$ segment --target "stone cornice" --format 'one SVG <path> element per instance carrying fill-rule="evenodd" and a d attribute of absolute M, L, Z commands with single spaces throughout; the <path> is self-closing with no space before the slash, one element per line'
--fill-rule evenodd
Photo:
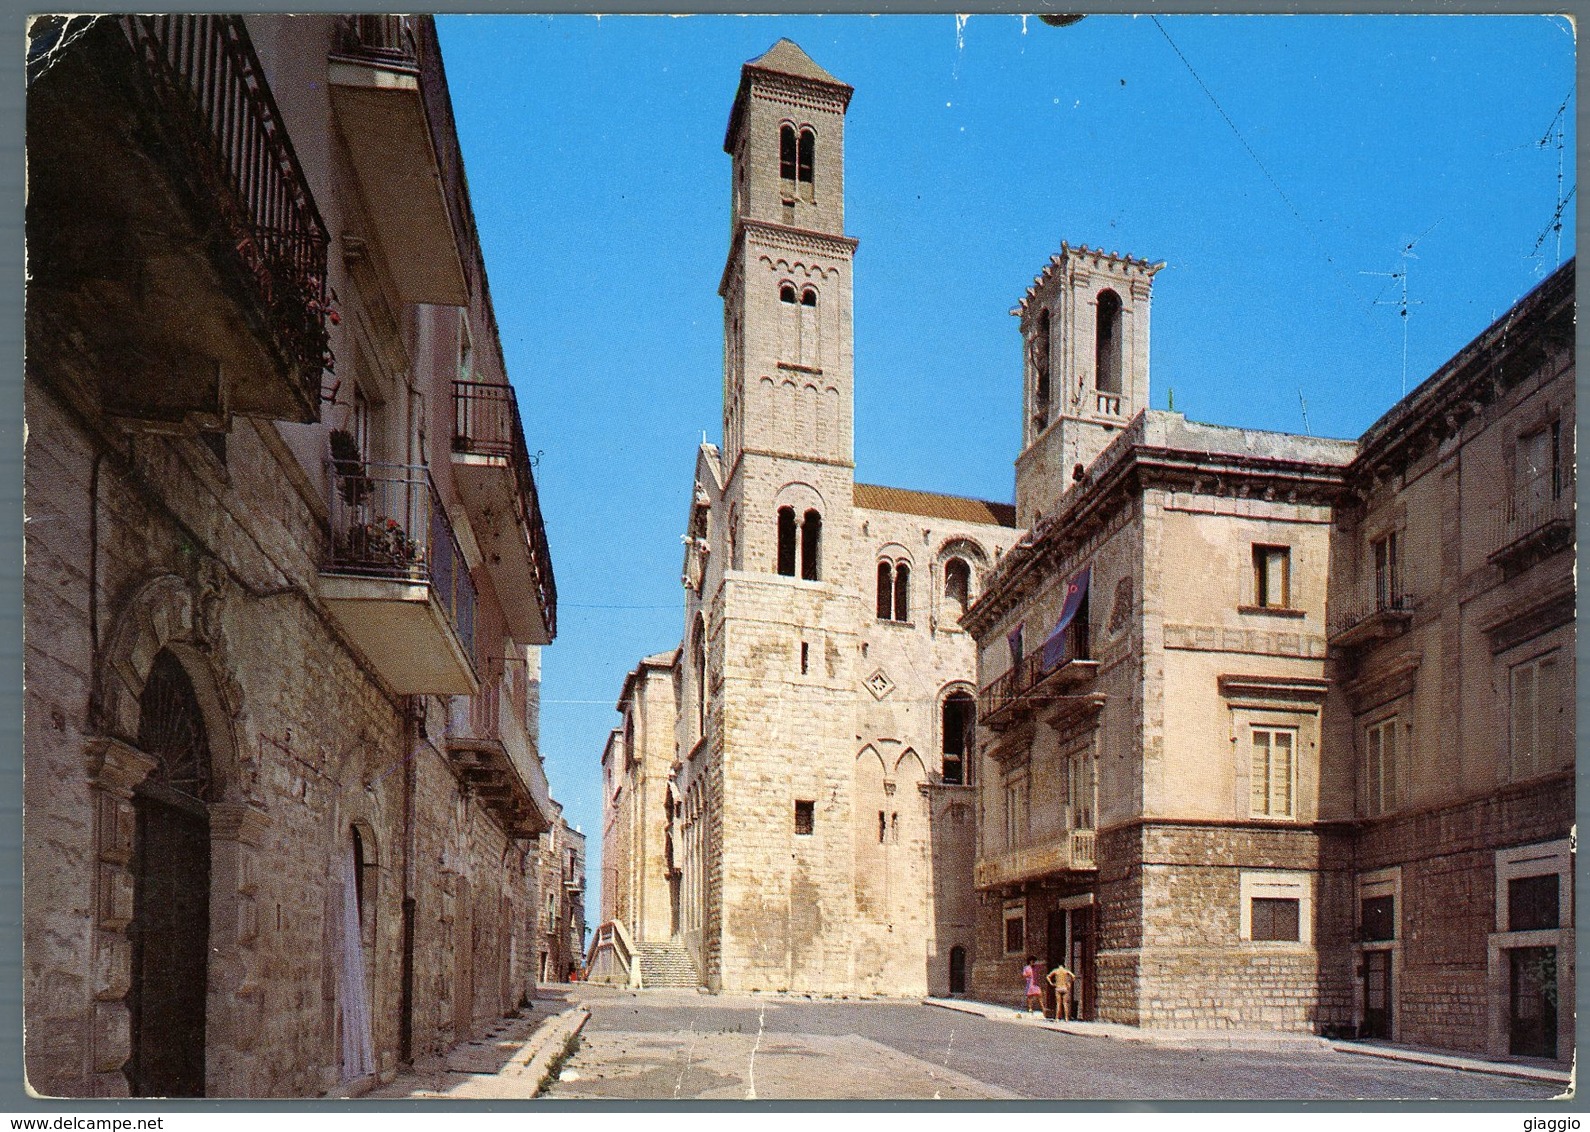
<path fill-rule="evenodd" d="M 1144 418 L 1142 414 L 1095 463 L 1082 481 L 1067 494 L 1059 511 L 1042 519 L 1001 561 L 984 587 L 984 593 L 962 619 L 963 626 L 980 638 L 1006 613 L 1027 600 L 1053 576 L 1079 546 L 1149 488 L 1175 488 L 1199 494 L 1253 498 L 1296 504 L 1332 504 L 1344 486 L 1343 466 L 1302 459 L 1179 449 L 1143 444 Z"/>
<path fill-rule="evenodd" d="M 736 220 L 725 265 L 720 277 L 718 292 L 721 297 L 727 298 L 729 278 L 743 244 L 753 237 L 770 247 L 848 259 L 853 256 L 859 242 L 856 238 L 789 226 L 773 222 L 742 217 Z"/>

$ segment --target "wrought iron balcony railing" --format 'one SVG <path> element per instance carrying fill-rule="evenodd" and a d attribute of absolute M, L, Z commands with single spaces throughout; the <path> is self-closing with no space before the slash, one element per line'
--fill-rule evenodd
<path fill-rule="evenodd" d="M 1507 568 L 1518 568 L 1573 543 L 1575 530 L 1575 494 L 1572 477 L 1567 477 L 1537 495 L 1517 497 L 1509 500 L 1489 538 L 1489 561 Z"/>
<path fill-rule="evenodd" d="M 229 247 L 232 272 L 256 297 L 278 356 L 296 372 L 306 403 L 318 412 L 321 373 L 330 359 L 327 326 L 327 233 L 241 17 L 232 15 L 127 15 L 117 17 L 179 142 L 184 172 L 199 183 Z"/>
<path fill-rule="evenodd" d="M 1414 598 L 1407 593 L 1382 587 L 1371 587 L 1365 592 L 1343 591 L 1340 597 L 1332 596 L 1327 623 L 1328 641 L 1332 646 L 1350 648 L 1398 635 L 1411 621 L 1416 605 Z"/>
<path fill-rule="evenodd" d="M 325 571 L 329 573 L 427 585 L 441 605 L 466 654 L 473 654 L 476 591 L 450 522 L 426 467 L 337 461 L 329 465 L 331 537 Z"/>
<path fill-rule="evenodd" d="M 535 588 L 549 636 L 555 635 L 557 594 L 551 556 L 515 392 L 510 385 L 464 381 L 454 381 L 454 419 L 453 452 L 506 459 L 518 486 L 515 495 L 516 516 L 527 535 Z"/>
<path fill-rule="evenodd" d="M 1076 621 L 1067 627 L 1059 648 L 1039 648 L 981 690 L 978 705 L 978 720 L 996 725 L 1008 710 L 1018 709 L 1023 706 L 1038 706 L 1040 687 L 1051 677 L 1076 662 L 1091 662 L 1087 623 Z M 1093 666 L 1089 663 L 1089 675 Z"/>

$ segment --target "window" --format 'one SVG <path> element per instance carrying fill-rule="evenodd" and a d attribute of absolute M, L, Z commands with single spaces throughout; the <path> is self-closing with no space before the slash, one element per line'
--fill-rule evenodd
<path fill-rule="evenodd" d="M 797 800 L 794 804 L 794 831 L 796 835 L 807 836 L 812 835 L 814 830 L 814 801 L 806 800 Z"/>
<path fill-rule="evenodd" d="M 888 828 L 886 812 L 880 810 L 878 813 L 878 841 L 881 845 L 886 842 L 887 832 Z"/>
<path fill-rule="evenodd" d="M 801 529 L 801 576 L 804 580 L 815 581 L 820 579 L 819 560 L 820 556 L 822 520 L 820 513 L 813 509 L 808 509 L 804 514 Z"/>
<path fill-rule="evenodd" d="M 1007 644 L 1009 648 L 1011 668 L 1016 669 L 1021 665 L 1023 658 L 1024 645 L 1023 641 L 1024 623 L 1019 625 L 1007 635 Z"/>
<path fill-rule="evenodd" d="M 810 127 L 803 127 L 800 132 L 798 141 L 796 178 L 799 195 L 808 202 L 814 201 L 815 132 Z"/>
<path fill-rule="evenodd" d="M 1048 424 L 1051 392 L 1050 361 L 1050 320 L 1049 311 L 1040 311 L 1029 347 L 1029 354 L 1034 375 L 1032 415 L 1033 434 L 1040 433 Z"/>
<path fill-rule="evenodd" d="M 780 127 L 780 180 L 785 183 L 783 187 L 785 196 L 790 197 L 794 196 L 794 183 L 796 179 L 797 153 L 797 142 L 795 128 L 789 124 L 785 124 Z"/>
<path fill-rule="evenodd" d="M 1070 828 L 1084 830 L 1093 829 L 1096 798 L 1096 758 L 1091 750 L 1072 753 L 1066 760 L 1066 799 L 1071 815 Z"/>
<path fill-rule="evenodd" d="M 905 561 L 892 562 L 885 560 L 879 563 L 877 573 L 876 611 L 878 620 L 909 621 L 909 590 L 910 564 Z"/>
<path fill-rule="evenodd" d="M 795 513 L 793 507 L 781 507 L 777 514 L 777 574 L 792 577 L 796 575 L 796 528 Z"/>
<path fill-rule="evenodd" d="M 942 761 L 942 779 L 945 784 L 964 785 L 969 784 L 969 768 L 968 757 L 974 745 L 976 706 L 972 695 L 962 691 L 952 693 L 944 700 L 941 711 Z"/>
<path fill-rule="evenodd" d="M 1554 930 L 1561 926 L 1559 905 L 1560 879 L 1555 872 L 1551 874 L 1510 878 L 1508 882 L 1508 931 Z"/>
<path fill-rule="evenodd" d="M 970 568 L 964 560 L 957 557 L 946 561 L 944 571 L 944 595 L 947 607 L 951 615 L 958 619 L 965 613 L 969 605 L 970 593 Z"/>
<path fill-rule="evenodd" d="M 1519 438 L 1516 453 L 1513 506 L 1516 515 L 1523 517 L 1538 516 L 1548 503 L 1560 498 L 1562 492 L 1560 424 L 1554 421 L 1547 427 Z"/>
<path fill-rule="evenodd" d="M 1290 549 L 1286 547 L 1255 544 L 1252 551 L 1254 575 L 1254 605 L 1263 608 L 1289 608 L 1289 583 Z"/>
<path fill-rule="evenodd" d="M 803 640 L 800 645 L 800 671 L 803 676 L 809 674 L 809 643 Z"/>
<path fill-rule="evenodd" d="M 780 287 L 779 298 L 782 303 L 794 305 L 797 301 L 797 295 L 795 287 L 790 283 L 785 282 Z"/>
<path fill-rule="evenodd" d="M 1294 898 L 1254 897 L 1251 906 L 1251 939 L 1255 941 L 1300 941 L 1300 901 Z"/>
<path fill-rule="evenodd" d="M 1360 940 L 1367 942 L 1390 941 L 1396 939 L 1395 902 L 1394 894 L 1362 897 L 1360 904 Z"/>
<path fill-rule="evenodd" d="M 1398 718 L 1394 717 L 1367 727 L 1366 734 L 1365 783 L 1365 812 L 1367 816 L 1378 816 L 1391 812 L 1400 801 L 1397 783 L 1400 770 L 1398 759 Z"/>
<path fill-rule="evenodd" d="M 803 366 L 814 369 L 818 367 L 820 362 L 818 315 L 818 296 L 816 290 L 807 286 L 801 294 L 799 305 L 799 340 L 796 355 Z"/>
<path fill-rule="evenodd" d="M 1023 954 L 1026 946 L 1025 933 L 1025 902 L 1016 902 L 1006 906 L 1004 910 L 1004 952 L 1006 956 Z"/>
<path fill-rule="evenodd" d="M 1025 773 L 1006 779 L 1004 786 L 1005 818 L 1005 848 L 1010 849 L 1018 848 L 1025 842 L 1028 824 L 1029 781 Z"/>
<path fill-rule="evenodd" d="M 879 620 L 892 620 L 893 600 L 893 564 L 887 560 L 878 563 L 877 572 L 876 615 Z"/>
<path fill-rule="evenodd" d="M 1288 818 L 1294 816 L 1295 751 L 1297 734 L 1295 730 L 1254 727 L 1251 734 L 1250 811 L 1253 816 Z"/>
<path fill-rule="evenodd" d="M 696 735 L 698 739 L 704 737 L 707 711 L 706 666 L 706 631 L 704 617 L 698 613 L 694 632 L 691 657 L 692 675 L 696 700 Z"/>
<path fill-rule="evenodd" d="M 901 622 L 909 622 L 909 589 L 910 567 L 906 562 L 901 562 L 896 565 L 894 584 L 894 620 Z"/>
<path fill-rule="evenodd" d="M 1120 394 L 1122 386 L 1122 351 L 1120 339 L 1121 301 L 1116 293 L 1106 289 L 1098 295 L 1096 311 L 1095 374 L 1096 387 L 1099 392 Z"/>
<path fill-rule="evenodd" d="M 1311 944 L 1314 889 L 1314 875 L 1308 872 L 1266 871 L 1242 871 L 1239 877 L 1240 939 L 1257 943 Z"/>
<path fill-rule="evenodd" d="M 1558 652 L 1554 651 L 1513 667 L 1510 674 L 1511 769 L 1514 780 L 1522 780 L 1558 768 L 1561 761 L 1558 754 L 1563 707 L 1560 689 Z"/>
<path fill-rule="evenodd" d="M 1377 612 L 1401 608 L 1401 583 L 1397 533 L 1393 531 L 1372 543 L 1372 551 L 1374 562 L 1375 596 L 1375 608 Z"/>

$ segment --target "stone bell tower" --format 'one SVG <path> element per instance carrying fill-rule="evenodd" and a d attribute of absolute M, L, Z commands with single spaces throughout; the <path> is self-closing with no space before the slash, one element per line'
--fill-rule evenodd
<path fill-rule="evenodd" d="M 1149 315 L 1153 276 L 1165 265 L 1084 246 L 1075 249 L 1063 243 L 1011 313 L 1018 316 L 1025 345 L 1022 450 L 1017 460 L 1016 495 L 1018 525 L 1030 527 L 1039 515 L 1052 512 L 1080 467 L 1086 468 L 1137 413 L 1149 405 Z"/>

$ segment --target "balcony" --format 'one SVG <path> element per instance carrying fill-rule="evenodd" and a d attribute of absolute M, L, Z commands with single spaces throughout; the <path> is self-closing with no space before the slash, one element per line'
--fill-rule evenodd
<path fill-rule="evenodd" d="M 463 252 L 475 239 L 452 110 L 433 20 L 426 16 L 351 15 L 339 17 L 329 76 L 331 99 L 380 243 L 393 270 L 392 280 L 399 298 L 408 302 L 464 307 L 470 298 Z"/>
<path fill-rule="evenodd" d="M 1332 599 L 1328 622 L 1327 642 L 1331 648 L 1354 649 L 1396 637 L 1405 632 L 1412 620 L 1416 604 L 1413 598 L 1406 594 L 1377 587 L 1376 591 L 1366 594 L 1345 593 L 1340 600 Z"/>
<path fill-rule="evenodd" d="M 1573 482 L 1569 480 L 1541 491 L 1538 497 L 1510 499 L 1488 542 L 1495 548 L 1488 554 L 1488 562 L 1501 567 L 1507 575 L 1515 574 L 1558 551 L 1573 546 L 1575 539 L 1575 506 Z"/>
<path fill-rule="evenodd" d="M 84 370 L 102 375 L 87 393 L 112 419 L 171 433 L 227 429 L 233 413 L 304 423 L 319 420 L 321 376 L 329 359 L 326 230 L 241 17 L 212 15 L 123 15 L 89 20 L 50 46 L 48 21 L 38 33 L 28 95 L 28 170 L 29 328 L 82 345 Z"/>
<path fill-rule="evenodd" d="M 1096 410 L 1098 414 L 1104 416 L 1121 417 L 1122 398 L 1120 394 L 1099 392 L 1096 396 Z"/>
<path fill-rule="evenodd" d="M 984 687 L 978 697 L 978 723 L 997 731 L 1003 730 L 1028 713 L 1050 713 L 1085 700 L 1090 704 L 1099 697 L 1078 697 L 1071 690 L 1092 679 L 1097 673 L 1098 663 L 1090 657 L 1087 623 L 1079 620 L 1068 626 L 1059 649 L 1041 648 Z"/>
<path fill-rule="evenodd" d="M 484 558 L 497 580 L 509 633 L 522 644 L 548 645 L 556 634 L 556 586 L 538 496 L 513 387 L 457 380 L 454 384 L 453 474 Z"/>
<path fill-rule="evenodd" d="M 472 661 L 476 594 L 464 558 L 427 470 L 423 467 L 339 461 L 328 465 L 330 538 L 321 575 L 321 595 L 344 632 L 367 657 L 383 680 L 398 694 L 476 694 L 479 684 Z"/>
<path fill-rule="evenodd" d="M 489 808 L 493 810 L 511 837 L 530 838 L 551 830 L 555 812 L 542 762 L 532 747 L 522 719 L 515 717 L 511 697 L 502 695 L 502 680 L 488 674 L 477 695 L 452 699 L 445 746 L 449 757 L 462 777 Z"/>
<path fill-rule="evenodd" d="M 1060 873 L 1091 873 L 1097 871 L 1096 850 L 1096 832 L 1091 829 L 1071 829 L 1063 832 L 1057 839 L 1014 850 L 998 856 L 979 858 L 974 867 L 974 886 L 980 889 L 1023 883 Z"/>

